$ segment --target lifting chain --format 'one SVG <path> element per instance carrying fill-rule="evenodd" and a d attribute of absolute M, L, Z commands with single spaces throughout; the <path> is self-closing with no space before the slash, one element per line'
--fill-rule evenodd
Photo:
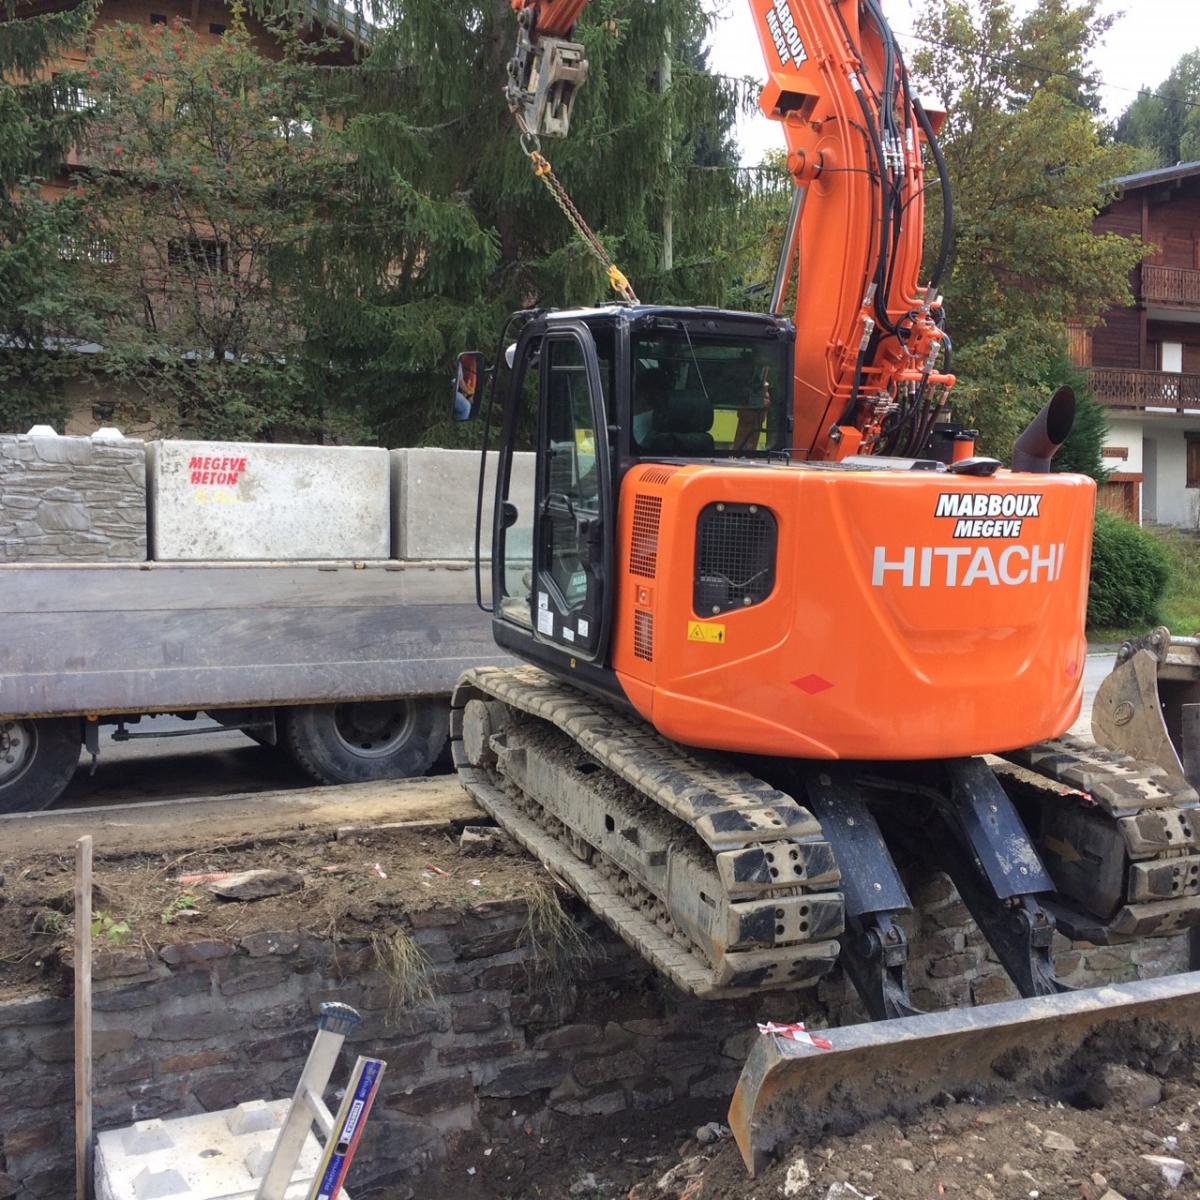
<path fill-rule="evenodd" d="M 543 182 L 572 227 L 588 249 L 603 267 L 612 289 L 628 303 L 637 304 L 639 300 L 628 279 L 613 260 L 596 234 L 591 229 L 571 198 L 565 187 L 557 178 L 549 161 L 542 155 L 538 135 L 529 129 L 520 112 L 514 110 L 514 116 L 521 131 L 521 147 L 531 162 L 534 175 Z"/>

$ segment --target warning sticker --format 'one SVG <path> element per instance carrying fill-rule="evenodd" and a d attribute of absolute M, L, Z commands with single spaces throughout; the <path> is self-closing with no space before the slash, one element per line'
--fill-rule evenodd
<path fill-rule="evenodd" d="M 718 644 L 724 644 L 726 637 L 726 626 L 720 623 L 692 621 L 688 623 L 688 641 Z"/>

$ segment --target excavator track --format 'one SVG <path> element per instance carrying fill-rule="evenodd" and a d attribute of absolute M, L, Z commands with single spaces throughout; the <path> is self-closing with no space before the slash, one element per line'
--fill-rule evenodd
<path fill-rule="evenodd" d="M 467 790 L 515 839 L 563 879 L 634 949 L 685 991 L 711 999 L 810 986 L 834 967 L 845 918 L 836 858 L 814 815 L 781 791 L 730 764 L 680 748 L 645 725 L 531 667 L 474 669 L 463 676 L 451 701 L 451 737 L 455 765 Z"/>
<path fill-rule="evenodd" d="M 997 773 L 1016 801 L 1037 804 L 1039 835 L 1034 839 L 1059 893 L 1048 905 L 1060 930 L 1071 938 L 1099 944 L 1113 944 L 1182 931 L 1200 923 L 1200 798 L 1191 786 L 1154 764 L 1068 736 L 1007 753 Z"/>

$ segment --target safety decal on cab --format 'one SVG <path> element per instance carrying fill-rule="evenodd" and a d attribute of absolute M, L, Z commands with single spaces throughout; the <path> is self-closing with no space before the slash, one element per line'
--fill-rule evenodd
<path fill-rule="evenodd" d="M 688 623 L 688 641 L 716 644 L 724 644 L 726 637 L 726 626 L 720 623 L 692 621 Z"/>

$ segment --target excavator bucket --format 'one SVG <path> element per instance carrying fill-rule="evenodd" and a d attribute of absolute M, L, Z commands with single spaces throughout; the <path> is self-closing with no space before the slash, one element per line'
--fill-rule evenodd
<path fill-rule="evenodd" d="M 1115 668 L 1099 687 L 1093 706 L 1092 731 L 1097 744 L 1162 767 L 1172 777 L 1196 784 L 1200 779 L 1200 637 L 1173 637 L 1167 627 L 1160 627 L 1143 637 L 1125 642 L 1119 650 Z"/>
<path fill-rule="evenodd" d="M 976 1098 L 1033 1087 L 1045 1094 L 1069 1096 L 1080 1091 L 1087 1075 L 1104 1061 L 1137 1062 L 1173 1050 L 1189 1062 L 1200 1033 L 1200 972 L 826 1030 L 816 1040 L 828 1049 L 764 1033 L 751 1051 L 733 1098 L 728 1121 L 751 1176 L 762 1170 L 780 1149 L 810 1133 L 847 1133 L 881 1116 L 907 1116 L 943 1093 L 968 1093 Z"/>

